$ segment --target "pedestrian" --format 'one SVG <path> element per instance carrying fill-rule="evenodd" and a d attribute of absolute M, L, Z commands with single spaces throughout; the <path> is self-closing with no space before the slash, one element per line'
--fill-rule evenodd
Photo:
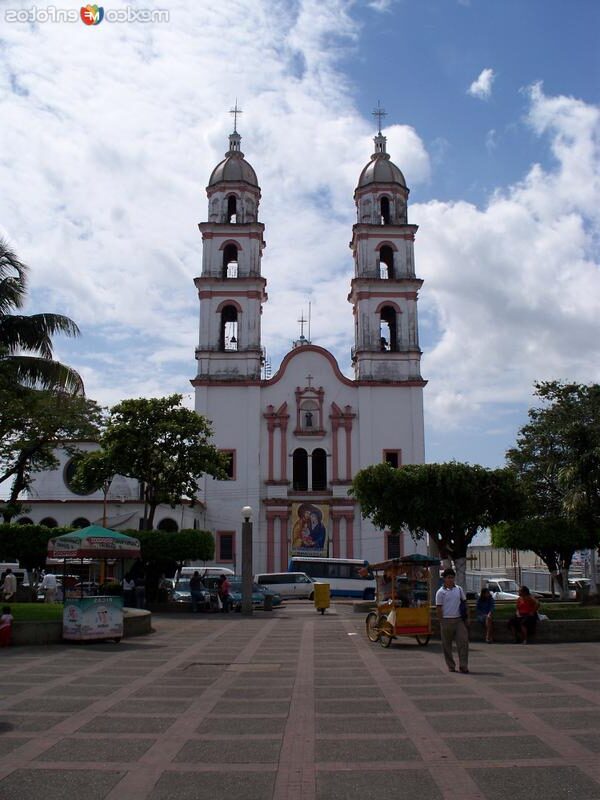
<path fill-rule="evenodd" d="M 189 584 L 192 606 L 192 612 L 194 613 L 198 611 L 198 603 L 204 600 L 203 591 L 205 587 L 198 571 L 196 569 L 190 579 Z"/>
<path fill-rule="evenodd" d="M 452 650 L 453 641 L 456 641 L 460 673 L 468 673 L 468 656 L 469 638 L 468 634 L 469 616 L 468 607 L 463 589 L 455 584 L 455 570 L 448 568 L 443 571 L 444 584 L 436 593 L 436 604 L 437 616 L 439 621 L 443 652 L 446 664 L 450 672 L 456 672 L 456 666 Z"/>
<path fill-rule="evenodd" d="M 218 588 L 218 593 L 222 606 L 221 610 L 225 613 L 229 613 L 231 603 L 230 588 L 230 584 L 225 574 L 222 574 L 219 579 Z"/>
<path fill-rule="evenodd" d="M 135 607 L 139 609 L 144 609 L 146 604 L 146 598 L 145 575 L 142 573 L 138 573 L 135 577 L 134 581 L 135 583 L 134 591 L 135 599 Z"/>
<path fill-rule="evenodd" d="M 535 632 L 538 616 L 539 603 L 531 594 L 528 586 L 521 586 L 519 590 L 519 597 L 516 604 L 516 614 L 509 620 L 508 625 L 513 631 L 516 643 L 527 644 L 529 640 Z"/>
<path fill-rule="evenodd" d="M 133 607 L 135 603 L 135 597 L 134 593 L 135 587 L 135 582 L 129 572 L 123 578 L 122 582 L 123 598 L 123 602 L 125 607 Z"/>
<path fill-rule="evenodd" d="M 11 644 L 11 638 L 13 618 L 10 606 L 4 606 L 2 610 L 2 614 L 0 617 L 0 646 L 7 646 Z"/>
<path fill-rule="evenodd" d="M 1 589 L 2 597 L 5 602 L 10 602 L 15 600 L 17 591 L 17 580 L 15 575 L 10 568 L 7 567 Z"/>
<path fill-rule="evenodd" d="M 483 587 L 477 600 L 476 607 L 476 615 L 478 622 L 484 626 L 486 643 L 492 643 L 493 639 L 493 613 L 495 609 L 495 601 L 488 587 Z"/>
<path fill-rule="evenodd" d="M 44 576 L 41 586 L 41 588 L 44 593 L 44 602 L 49 603 L 54 603 L 56 600 L 58 583 L 55 575 L 48 571 Z"/>

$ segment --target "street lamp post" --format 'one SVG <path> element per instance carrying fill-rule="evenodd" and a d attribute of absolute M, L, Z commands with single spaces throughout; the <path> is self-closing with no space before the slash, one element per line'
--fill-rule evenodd
<path fill-rule="evenodd" d="M 250 616 L 253 612 L 252 594 L 253 574 L 252 541 L 252 508 L 249 506 L 244 506 L 242 510 L 242 566 L 242 613 Z"/>

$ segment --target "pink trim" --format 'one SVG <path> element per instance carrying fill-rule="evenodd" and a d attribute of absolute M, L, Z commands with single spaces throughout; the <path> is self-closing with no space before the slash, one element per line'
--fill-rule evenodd
<path fill-rule="evenodd" d="M 229 290 L 198 290 L 198 296 L 200 300 L 213 298 L 214 297 L 222 297 L 229 298 L 233 295 L 250 299 L 257 299 L 263 301 L 267 299 L 264 292 L 256 291 L 242 290 L 236 289 L 233 285 Z M 233 284 L 237 279 L 228 279 L 229 284 Z"/>
<path fill-rule="evenodd" d="M 269 482 L 274 480 L 273 464 L 274 460 L 274 423 L 270 419 L 267 424 L 268 430 L 268 480 Z"/>
<path fill-rule="evenodd" d="M 377 288 L 366 290 L 360 290 L 349 294 L 350 302 L 380 297 L 384 303 L 386 301 L 391 302 L 395 299 L 401 298 L 411 300 L 417 300 L 418 295 L 417 291 L 408 292 L 392 291 L 384 291 L 385 287 L 389 285 L 391 281 L 388 279 L 377 279 L 383 284 L 381 287 L 377 286 Z"/>
<path fill-rule="evenodd" d="M 352 419 L 348 420 L 345 420 L 346 444 L 346 479 L 350 481 L 352 477 L 352 446 L 351 441 L 352 423 Z"/>
<path fill-rule="evenodd" d="M 229 245 L 233 245 L 237 248 L 238 252 L 243 250 L 242 246 L 235 240 L 233 239 L 228 239 L 223 241 L 219 248 L 219 250 L 223 250 Z"/>
<path fill-rule="evenodd" d="M 339 558 L 340 548 L 340 517 L 336 515 L 332 515 L 333 528 L 332 533 L 332 540 L 333 558 Z"/>
<path fill-rule="evenodd" d="M 348 386 L 356 386 L 357 384 L 343 375 L 334 356 L 330 352 L 319 346 L 315 345 L 303 345 L 303 346 L 295 348 L 286 354 L 276 374 L 270 379 L 262 382 L 262 386 L 271 386 L 279 382 L 283 377 L 292 359 L 306 352 L 311 352 L 319 354 L 325 358 L 330 364 L 336 378 L 342 383 Z"/>
<path fill-rule="evenodd" d="M 286 414 L 286 417 L 280 416 L 280 473 L 282 481 L 287 481 L 287 432 L 288 418 Z M 283 405 L 287 408 L 287 404 Z"/>
<path fill-rule="evenodd" d="M 253 277 L 242 277 L 225 279 L 227 280 L 228 285 L 232 285 L 235 280 L 235 285 L 242 284 L 252 284 L 261 283 L 264 287 L 267 283 L 266 278 L 259 276 Z M 217 283 L 222 286 L 223 280 L 220 276 L 209 276 L 204 275 L 194 278 L 194 283 L 198 288 L 202 285 L 207 284 L 211 285 Z"/>
<path fill-rule="evenodd" d="M 338 448 L 338 441 L 339 421 L 336 419 L 332 419 L 332 483 L 339 481 Z"/>
<path fill-rule="evenodd" d="M 346 558 L 354 558 L 354 516 L 352 515 L 351 517 L 347 515 L 345 518 L 346 522 Z"/>
<path fill-rule="evenodd" d="M 275 568 L 274 534 L 274 517 L 267 512 L 267 572 L 273 572 Z"/>
<path fill-rule="evenodd" d="M 387 307 L 391 307 L 398 313 L 403 313 L 397 303 L 391 300 L 383 300 L 378 306 L 375 311 L 375 313 L 380 313 L 383 308 L 387 306 Z"/>

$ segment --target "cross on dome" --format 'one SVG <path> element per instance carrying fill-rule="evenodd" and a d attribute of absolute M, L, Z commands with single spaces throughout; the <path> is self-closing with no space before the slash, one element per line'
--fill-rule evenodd
<path fill-rule="evenodd" d="M 372 116 L 377 117 L 378 121 L 378 134 L 381 135 L 381 130 L 382 120 L 387 114 L 384 108 L 381 107 L 379 99 L 377 108 L 372 111 Z"/>
<path fill-rule="evenodd" d="M 237 97 L 235 101 L 235 106 L 228 112 L 234 116 L 234 133 L 237 133 L 237 117 L 238 115 L 243 113 L 243 111 L 237 107 Z"/>

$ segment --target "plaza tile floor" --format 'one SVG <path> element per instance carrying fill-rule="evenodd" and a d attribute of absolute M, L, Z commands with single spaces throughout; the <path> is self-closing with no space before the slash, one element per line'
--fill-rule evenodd
<path fill-rule="evenodd" d="M 322 618 L 307 604 L 291 603 L 271 614 L 256 613 L 250 620 L 233 615 L 155 617 L 156 633 L 148 637 L 109 643 L 0 650 L 0 800 L 42 797 L 46 800 L 84 797 L 88 800 L 197 800 L 219 796 L 227 800 L 389 800 L 600 800 L 600 643 L 520 646 L 475 644 L 471 648 L 471 675 L 447 673 L 438 642 L 423 648 L 410 639 L 397 640 L 388 651 L 365 639 L 363 616 L 353 614 L 350 605 L 337 604 Z"/>

